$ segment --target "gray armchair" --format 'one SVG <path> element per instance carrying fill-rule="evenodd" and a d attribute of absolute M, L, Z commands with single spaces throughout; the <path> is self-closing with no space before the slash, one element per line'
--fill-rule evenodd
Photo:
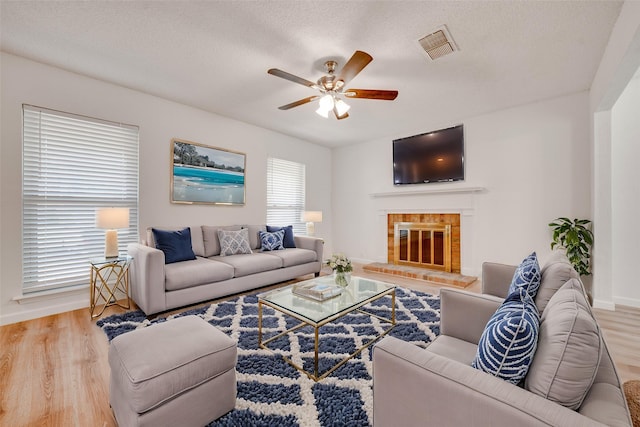
<path fill-rule="evenodd" d="M 602 339 L 602 352 L 595 379 L 578 410 L 572 410 L 546 398 L 471 367 L 471 363 L 476 353 L 477 345 L 486 324 L 506 295 L 515 267 L 498 264 L 484 263 L 483 268 L 483 294 L 476 294 L 460 290 L 441 289 L 441 317 L 440 336 L 425 349 L 392 337 L 386 337 L 375 346 L 373 354 L 373 397 L 374 423 L 376 427 L 429 425 L 434 426 L 603 426 L 632 426 L 621 385 L 611 358 Z M 543 280 L 547 285 L 543 293 L 544 300 L 571 277 L 578 277 L 564 265 L 559 268 L 543 268 Z"/>

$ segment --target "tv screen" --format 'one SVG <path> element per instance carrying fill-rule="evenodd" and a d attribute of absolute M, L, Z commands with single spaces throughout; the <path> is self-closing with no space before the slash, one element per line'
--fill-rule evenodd
<path fill-rule="evenodd" d="M 463 124 L 453 127 L 395 140 L 393 142 L 393 169 L 395 185 L 459 181 L 464 180 L 464 143 Z"/>

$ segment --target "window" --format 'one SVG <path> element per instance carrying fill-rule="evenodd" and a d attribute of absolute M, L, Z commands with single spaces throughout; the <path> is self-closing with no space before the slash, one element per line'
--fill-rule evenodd
<path fill-rule="evenodd" d="M 268 158 L 267 175 L 267 224 L 283 226 L 292 225 L 295 234 L 305 235 L 306 231 L 305 224 L 301 221 L 301 216 L 305 208 L 305 165 L 298 163 L 275 158 Z"/>
<path fill-rule="evenodd" d="M 23 104 L 23 181 L 22 185 L 23 205 L 23 292 L 29 292 L 89 283 L 89 258 L 104 256 L 105 230 L 97 229 L 95 223 L 96 209 L 100 207 L 128 207 L 130 211 L 129 228 L 118 230 L 120 248 L 138 240 L 138 127 L 114 123 Z"/>

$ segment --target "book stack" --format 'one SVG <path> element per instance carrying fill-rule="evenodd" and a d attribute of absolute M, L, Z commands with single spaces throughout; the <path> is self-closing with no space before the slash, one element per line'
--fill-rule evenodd
<path fill-rule="evenodd" d="M 315 283 L 306 283 L 294 284 L 292 288 L 292 292 L 297 295 L 309 298 L 318 301 L 323 301 L 338 296 L 343 292 L 341 287 L 332 285 Z"/>

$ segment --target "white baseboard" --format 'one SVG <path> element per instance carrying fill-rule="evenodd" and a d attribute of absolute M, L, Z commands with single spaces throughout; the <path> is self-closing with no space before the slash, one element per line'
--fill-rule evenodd
<path fill-rule="evenodd" d="M 614 297 L 614 303 L 617 305 L 631 306 L 630 307 L 640 308 L 640 299 L 631 298 L 623 297 Z"/>
<path fill-rule="evenodd" d="M 378 261 L 368 260 L 370 259 L 356 258 L 351 258 L 352 262 L 355 263 L 365 265 L 370 264 Z M 387 262 L 385 261 L 380 261 L 383 262 Z"/>
<path fill-rule="evenodd" d="M 88 301 L 69 301 L 61 304 L 33 309 L 23 309 L 16 313 L 0 315 L 0 325 L 6 325 L 38 318 L 51 315 L 89 307 Z M 89 316 L 89 311 L 87 311 L 87 316 Z"/>
<path fill-rule="evenodd" d="M 467 276 L 473 276 L 478 278 L 479 281 L 481 278 L 481 272 L 478 272 L 473 269 L 469 268 L 463 268 L 461 272 L 462 275 Z"/>
<path fill-rule="evenodd" d="M 602 309 L 611 311 L 615 311 L 615 303 L 611 301 L 606 301 L 602 300 L 594 299 L 593 303 L 593 307 L 598 309 Z"/>
<path fill-rule="evenodd" d="M 593 307 L 595 308 L 607 310 L 614 311 L 617 305 L 638 308 L 640 308 L 640 301 L 639 299 L 624 297 L 613 297 L 613 301 L 594 300 Z"/>

